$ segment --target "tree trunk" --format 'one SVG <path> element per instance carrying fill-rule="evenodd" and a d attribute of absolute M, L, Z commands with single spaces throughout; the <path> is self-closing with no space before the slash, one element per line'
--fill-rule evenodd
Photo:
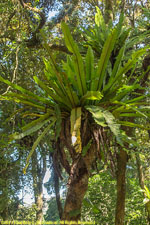
<path fill-rule="evenodd" d="M 68 190 L 65 204 L 64 211 L 62 219 L 70 221 L 70 220 L 77 221 L 80 219 L 81 213 L 80 215 L 81 209 L 81 207 L 83 199 L 88 187 L 88 177 L 89 179 L 88 171 L 85 164 L 83 159 L 81 158 L 77 159 L 73 164 L 71 169 L 71 173 L 68 184 Z"/>
<path fill-rule="evenodd" d="M 54 186 L 56 199 L 58 211 L 60 219 L 62 218 L 63 210 L 60 197 L 59 188 L 59 178 L 56 171 L 55 167 L 53 164 L 54 179 Z"/>
<path fill-rule="evenodd" d="M 113 20 L 113 0 L 105 0 L 105 11 L 104 15 L 105 23 L 108 24 L 110 20 Z"/>
<path fill-rule="evenodd" d="M 43 205 L 43 180 L 45 175 L 46 169 L 46 160 L 44 156 L 43 157 L 43 167 L 39 166 L 38 163 L 37 155 L 36 151 L 35 151 L 32 156 L 32 169 L 33 185 L 34 193 L 35 203 L 37 208 L 36 213 L 36 221 L 38 221 L 42 222 L 43 218 L 43 211 L 42 213 Z"/>
<path fill-rule="evenodd" d="M 122 149 L 120 149 L 120 153 L 118 154 L 117 163 L 117 195 L 116 210 L 115 221 L 115 225 L 122 225 L 124 224 L 125 210 L 125 203 L 126 185 L 125 178 L 126 172 L 127 156 L 127 152 Z"/>
<path fill-rule="evenodd" d="M 81 212 L 81 208 L 83 200 L 84 197 L 88 187 L 88 182 L 90 171 L 91 168 L 96 156 L 95 151 L 95 147 L 93 144 L 90 149 L 88 151 L 86 155 L 87 156 L 82 157 L 82 155 L 78 155 L 80 156 L 72 163 L 70 174 L 68 181 L 68 189 L 65 203 L 64 210 L 62 217 L 62 220 L 71 221 L 78 221 L 80 220 Z M 65 224 L 67 225 L 67 221 Z"/>
<path fill-rule="evenodd" d="M 139 155 L 136 155 L 137 168 L 138 172 L 139 182 L 140 186 L 144 191 L 144 185 L 145 187 L 144 182 L 144 176 L 143 169 L 141 164 L 140 157 Z M 147 218 L 149 225 L 150 223 L 150 201 L 149 201 L 145 204 L 145 208 L 147 213 Z M 145 193 L 144 196 L 145 197 L 146 197 Z"/>
<path fill-rule="evenodd" d="M 40 179 L 42 180 L 38 182 L 37 187 L 38 192 L 37 195 L 36 204 L 37 208 L 36 217 L 36 221 L 38 221 L 42 222 L 43 218 L 43 210 L 42 212 L 43 206 L 43 188 L 42 187 L 43 183 L 43 179 Z"/>

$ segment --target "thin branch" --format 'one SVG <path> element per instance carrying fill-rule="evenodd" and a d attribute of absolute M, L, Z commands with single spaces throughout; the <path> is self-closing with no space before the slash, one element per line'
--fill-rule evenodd
<path fill-rule="evenodd" d="M 18 67 L 18 62 L 19 64 L 18 59 L 18 54 L 20 47 L 21 46 L 18 46 L 16 52 L 16 65 L 13 73 L 13 77 L 11 83 L 15 83 L 14 82 L 16 78 L 16 74 Z M 10 86 L 8 86 L 6 91 L 1 95 L 3 95 L 7 93 L 8 93 L 8 92 L 10 88 Z"/>
<path fill-rule="evenodd" d="M 14 12 L 9 16 L 6 26 L 6 31 L 10 23 L 12 18 L 13 18 L 16 13 L 16 10 L 14 10 Z"/>

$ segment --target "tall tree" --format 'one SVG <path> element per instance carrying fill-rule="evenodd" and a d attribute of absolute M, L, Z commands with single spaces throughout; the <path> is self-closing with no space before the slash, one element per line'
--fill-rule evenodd
<path fill-rule="evenodd" d="M 118 120 L 122 114 L 127 113 L 131 116 L 135 116 L 135 110 L 134 106 L 138 108 L 138 115 L 143 116 L 138 105 L 143 105 L 146 103 L 142 100 L 146 97 L 142 95 L 140 99 L 135 97 L 135 93 L 131 99 L 130 97 L 132 92 L 139 88 L 136 80 L 129 86 L 127 82 L 124 78 L 124 74 L 128 72 L 133 66 L 140 56 L 146 53 L 146 49 L 141 49 L 133 53 L 132 58 L 121 67 L 121 60 L 123 56 L 124 46 L 121 49 L 116 60 L 114 59 L 112 66 L 111 77 L 108 76 L 108 64 L 120 31 L 122 20 L 109 34 L 102 50 L 101 56 L 97 63 L 97 67 L 94 66 L 93 50 L 89 47 L 85 61 L 85 65 L 75 42 L 74 42 L 67 25 L 62 22 L 62 29 L 64 33 L 66 44 L 73 56 L 69 57 L 67 62 L 63 64 L 63 70 L 56 62 L 45 40 L 44 45 L 50 56 L 50 62 L 45 60 L 46 68 L 45 72 L 47 80 L 47 85 L 36 76 L 34 78 L 36 82 L 43 90 L 47 95 L 44 97 L 36 95 L 0 77 L 1 81 L 18 90 L 21 94 L 12 93 L 8 93 L 1 98 L 9 100 L 15 100 L 37 108 L 36 114 L 39 118 L 24 126 L 22 134 L 15 134 L 11 137 L 19 139 L 36 131 L 43 127 L 44 129 L 34 144 L 30 156 L 39 142 L 47 133 L 50 128 L 55 129 L 55 137 L 58 159 L 69 175 L 68 184 L 68 188 L 62 220 L 74 220 L 76 221 L 80 219 L 82 201 L 87 190 L 90 171 L 95 160 L 99 157 L 100 145 L 101 141 L 100 137 L 100 133 L 103 127 L 109 127 L 118 142 L 122 147 L 124 142 L 130 141 L 127 136 L 121 132 L 120 125 L 146 128 L 137 124 Z M 66 154 L 65 148 L 67 148 L 69 155 Z M 107 129 L 102 132 L 107 134 Z M 46 97 L 48 94 L 49 98 Z"/>
<path fill-rule="evenodd" d="M 124 139 L 128 140 L 119 129 L 121 125 L 136 127 L 136 126 L 143 127 L 130 122 L 130 117 L 141 116 L 144 110 L 138 106 L 144 104 L 144 96 L 140 95 L 140 99 L 136 99 L 136 92 L 139 87 L 132 71 L 131 70 L 138 59 L 146 50 L 140 50 L 134 53 L 131 60 L 127 61 L 127 50 L 124 52 L 124 46 L 129 30 L 125 32 L 121 31 L 121 26 L 111 32 L 107 27 L 100 14 L 96 16 L 99 20 L 99 26 L 103 29 L 99 36 L 103 41 L 98 45 L 101 51 L 97 53 L 101 60 L 93 59 L 93 51 L 89 47 L 86 57 L 82 57 L 76 45 L 73 41 L 67 27 L 63 25 L 65 36 L 68 51 L 64 46 L 58 49 L 68 53 L 68 60 L 62 64 L 54 62 L 56 57 L 51 54 L 50 46 L 45 41 L 44 45 L 48 51 L 51 59 L 50 63 L 46 61 L 46 81 L 43 77 L 42 70 L 43 65 L 40 59 L 41 51 L 35 51 L 36 58 L 39 58 L 34 62 L 39 69 L 34 72 L 32 68 L 33 65 L 28 66 L 29 60 L 26 66 L 24 52 L 20 55 L 24 62 L 19 69 L 22 76 L 19 81 L 23 80 L 21 86 L 28 87 L 32 90 L 32 92 L 22 89 L 18 86 L 5 80 L 1 77 L 0 79 L 12 88 L 18 89 L 15 93 L 10 92 L 10 88 L 1 99 L 16 100 L 19 107 L 26 103 L 30 108 L 25 108 L 22 112 L 23 117 L 31 116 L 34 122 L 24 127 L 21 135 L 14 135 L 16 139 L 36 131 L 41 128 L 43 133 L 38 133 L 39 137 L 35 143 L 31 154 L 43 136 L 47 134 L 48 129 L 54 129 L 56 136 L 55 142 L 57 147 L 56 149 L 59 163 L 64 167 L 69 175 L 68 186 L 68 191 L 63 218 L 75 219 L 79 219 L 82 200 L 87 189 L 88 179 L 96 159 L 101 157 L 103 143 L 102 142 L 101 133 L 109 140 L 107 128 L 110 128 L 120 145 L 123 145 Z M 38 28 L 42 22 L 42 14 L 34 4 L 31 5 L 24 1 L 20 1 L 19 6 L 20 13 L 11 16 L 9 23 L 9 29 L 11 28 L 10 21 L 16 23 L 15 15 L 21 15 L 26 16 L 31 19 L 25 23 L 26 27 L 18 28 L 17 37 L 14 30 L 9 35 L 1 37 L 1 40 L 12 41 L 16 40 L 17 44 L 20 44 L 20 30 L 24 30 L 25 35 L 21 40 L 28 48 L 28 53 L 34 57 L 31 47 L 41 46 L 42 38 L 38 37 L 39 32 Z M 14 65 L 14 71 L 16 71 L 17 60 L 15 61 L 13 56 L 9 63 L 3 62 L 1 71 L 5 79 L 10 79 L 12 72 L 12 65 Z M 27 73 L 37 73 L 35 80 L 40 87 L 33 93 L 34 82 L 22 73 L 23 69 Z M 39 22 L 32 16 L 36 13 Z M 123 120 L 124 117 L 128 119 L 129 123 Z M 132 73 L 133 80 L 128 79 Z M 32 24 L 35 29 L 30 30 Z M 80 196 L 78 189 L 82 190 Z M 149 109 L 145 109 L 147 115 Z M 61 16 L 59 21 L 65 17 Z M 127 49 L 129 49 L 128 42 L 127 43 Z M 15 45 L 11 45 L 12 50 Z M 59 46 L 54 45 L 55 49 Z M 10 9 L 13 10 L 13 4 Z M 38 80 L 40 76 L 42 81 Z M 125 54 L 125 59 L 122 54 Z M 7 77 L 9 73 L 10 77 Z"/>

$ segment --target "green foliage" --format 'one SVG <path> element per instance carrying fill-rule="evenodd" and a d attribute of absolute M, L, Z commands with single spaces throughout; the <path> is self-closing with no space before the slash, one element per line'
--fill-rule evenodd
<path fill-rule="evenodd" d="M 30 205 L 32 206 L 27 206 L 19 205 L 19 209 L 18 209 L 16 218 L 14 218 L 14 220 L 27 221 L 35 222 L 36 220 L 36 205 L 34 204 Z"/>
<path fill-rule="evenodd" d="M 48 203 L 48 209 L 44 217 L 45 221 L 56 221 L 60 220 L 57 207 L 56 199 L 57 198 L 53 197 L 48 201 L 47 205 Z M 63 203 L 64 205 L 64 200 Z"/>
<path fill-rule="evenodd" d="M 116 122 L 115 118 L 112 113 L 111 114 L 108 110 L 104 110 L 102 107 L 96 106 L 86 106 L 86 109 L 91 112 L 96 123 L 103 127 L 104 127 L 108 126 L 112 132 L 115 136 L 119 144 L 123 145 L 122 141 L 122 137 L 120 129 L 120 125 Z"/>
<path fill-rule="evenodd" d="M 116 192 L 115 187 L 115 181 L 105 169 L 98 174 L 91 177 L 89 181 L 88 190 L 83 201 L 82 216 L 84 219 L 84 221 L 95 221 L 96 225 L 102 224 L 104 225 L 109 224 L 113 224 L 114 222 L 114 218 L 115 217 L 111 216 L 115 214 L 115 196 Z"/>
<path fill-rule="evenodd" d="M 86 80 L 84 70 L 83 60 L 80 53 L 76 43 L 74 42 L 69 29 L 67 25 L 64 23 L 62 23 L 62 30 L 64 34 L 65 42 L 66 40 L 66 45 L 69 51 L 73 53 L 74 57 L 73 61 L 74 63 L 74 68 L 76 75 L 77 83 L 78 87 L 79 95 L 83 96 L 86 93 L 87 89 L 86 84 Z"/>
<path fill-rule="evenodd" d="M 127 197 L 126 206 L 126 218 L 125 220 L 130 224 L 131 224 L 135 225 L 139 223 L 145 225 L 147 224 L 146 218 L 144 205 L 143 202 L 143 195 L 141 191 L 140 192 L 140 188 L 137 177 L 137 173 L 133 172 L 136 170 L 132 167 L 133 165 L 132 163 L 130 167 L 129 165 L 129 168 L 127 172 L 128 176 L 127 177 L 127 192 L 126 199 Z"/>
<path fill-rule="evenodd" d="M 105 225 L 110 224 L 114 224 L 114 216 L 115 212 L 116 196 L 116 182 L 114 178 L 110 174 L 107 169 L 103 169 L 105 170 L 101 170 L 100 174 L 94 175 L 89 181 L 88 190 L 85 196 L 83 203 L 82 214 L 83 219 L 89 221 L 95 221 L 96 225 L 102 224 Z M 126 213 L 125 224 L 131 224 L 133 225 L 140 224 L 147 225 L 145 211 L 143 201 L 143 196 L 141 191 L 139 185 L 137 177 L 137 173 L 134 167 L 134 164 L 130 163 L 127 170 L 127 180 L 126 209 Z"/>
<path fill-rule="evenodd" d="M 147 186 L 145 184 L 144 191 L 148 201 L 150 200 L 150 192 Z"/>
<path fill-rule="evenodd" d="M 26 170 L 29 164 L 29 160 L 30 160 L 35 150 L 40 142 L 44 137 L 50 130 L 53 125 L 54 125 L 55 121 L 55 120 L 47 126 L 44 130 L 38 137 L 34 143 L 30 152 L 27 158 L 25 168 L 24 166 L 23 173 L 26 174 Z"/>
<path fill-rule="evenodd" d="M 69 113 L 73 112 L 74 108 L 81 106 L 87 108 L 91 113 L 95 113 L 93 110 L 97 107 L 98 117 L 94 114 L 95 120 L 101 126 L 108 126 L 112 132 L 116 137 L 117 141 L 122 145 L 120 130 L 120 125 L 131 126 L 130 122 L 116 120 L 121 113 L 128 112 L 127 109 L 131 112 L 131 117 L 133 112 L 137 112 L 139 116 L 147 115 L 141 112 L 141 105 L 139 108 L 138 105 L 146 104 L 140 100 L 144 100 L 144 96 L 140 99 L 134 99 L 134 104 L 126 101 L 130 99 L 131 93 L 141 87 L 137 84 L 129 86 L 127 82 L 130 82 L 130 79 L 125 80 L 124 77 L 127 72 L 134 66 L 139 57 L 146 53 L 146 48 L 134 52 L 130 59 L 122 66 L 120 66 L 124 54 L 125 44 L 121 49 L 116 58 L 112 71 L 108 73 L 108 65 L 110 64 L 111 54 L 119 37 L 118 29 L 122 26 L 122 16 L 117 26 L 110 32 L 104 44 L 100 58 L 95 67 L 93 50 L 89 47 L 85 60 L 81 55 L 77 46 L 72 37 L 68 27 L 65 23 L 62 23 L 62 28 L 64 35 L 67 48 L 73 55 L 69 57 L 66 63 L 63 63 L 63 71 L 61 66 L 56 63 L 53 55 L 46 41 L 45 36 L 41 33 L 44 40 L 44 45 L 50 56 L 50 60 L 49 64 L 45 59 L 46 71 L 46 77 L 49 81 L 49 86 L 38 78 L 37 76 L 34 76 L 34 80 L 40 87 L 45 94 L 44 98 L 34 94 L 18 85 L 12 83 L 4 78 L 0 77 L 0 81 L 9 85 L 13 88 L 21 92 L 21 95 L 14 93 L 8 93 L 2 96 L 1 99 L 12 100 L 23 104 L 27 104 L 37 108 L 37 110 L 41 110 L 40 118 L 33 121 L 24 127 L 22 133 L 12 135 L 12 138 L 18 139 L 30 134 L 41 129 L 46 124 L 50 122 L 56 121 L 56 139 L 58 138 L 60 131 L 61 119 L 59 119 L 65 112 Z M 78 145 L 81 153 L 81 141 L 79 132 L 77 132 Z M 124 106 L 125 107 L 118 107 L 118 103 Z M 78 126 L 78 131 L 80 130 L 80 126 Z M 93 102 L 91 107 L 90 102 Z M 52 73 L 52 80 L 50 78 Z"/>

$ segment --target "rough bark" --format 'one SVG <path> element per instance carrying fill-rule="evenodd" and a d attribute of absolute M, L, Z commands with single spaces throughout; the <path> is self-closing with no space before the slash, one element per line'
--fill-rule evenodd
<path fill-rule="evenodd" d="M 126 172 L 127 156 L 127 152 L 122 149 L 120 149 L 120 151 L 117 157 L 117 197 L 116 208 L 115 221 L 115 225 L 122 225 L 124 224 L 125 210 L 125 203 L 126 185 L 125 178 Z"/>
<path fill-rule="evenodd" d="M 92 125 L 91 126 L 93 119 L 89 117 L 88 118 L 88 114 L 84 114 L 86 115 L 84 120 L 82 120 L 81 131 L 82 148 L 87 145 L 92 138 L 93 141 L 84 156 L 82 153 L 76 152 L 71 142 L 70 123 L 70 118 L 62 121 L 62 124 L 60 138 L 58 138 L 56 145 L 56 150 L 58 154 L 59 163 L 65 169 L 69 176 L 67 186 L 68 184 L 67 194 L 63 214 L 61 219 L 67 221 L 80 221 L 82 202 L 88 187 L 88 181 L 92 166 L 95 162 L 97 155 L 98 148 L 97 147 L 97 143 L 94 134 L 99 128 Z M 68 151 L 66 153 L 66 147 Z M 67 222 L 64 224 L 68 225 Z"/>
<path fill-rule="evenodd" d="M 88 171 L 84 162 L 82 158 L 78 158 L 76 162 L 74 162 L 71 169 L 71 173 L 68 185 L 68 189 L 64 211 L 62 219 L 65 220 L 73 220 L 75 221 L 80 219 L 80 216 L 82 201 L 87 190 L 88 184 Z"/>
<path fill-rule="evenodd" d="M 144 190 L 144 185 L 145 187 L 144 181 L 145 179 L 142 166 L 141 164 L 140 157 L 139 155 L 136 155 L 136 159 L 138 174 L 140 187 Z M 150 201 L 149 201 L 145 204 L 145 208 L 147 213 L 147 220 L 150 225 Z M 146 197 L 145 193 L 144 192 L 144 197 Z"/>
<path fill-rule="evenodd" d="M 36 221 L 40 221 L 40 223 L 43 219 L 43 211 L 42 213 L 43 205 L 43 189 L 42 184 L 43 186 L 43 180 L 45 175 L 46 169 L 46 160 L 44 156 L 43 157 L 43 167 L 39 167 L 38 162 L 36 151 L 35 151 L 32 156 L 32 171 L 33 183 L 34 195 L 35 199 L 35 203 L 37 207 L 36 214 Z"/>
<path fill-rule="evenodd" d="M 89 150 L 85 157 L 82 157 L 81 155 L 72 163 L 70 175 L 68 181 L 68 189 L 63 213 L 62 220 L 75 221 L 81 220 L 80 219 L 82 202 L 88 187 L 88 181 L 91 167 L 95 159 L 95 149 L 94 151 L 95 146 L 93 145 Z"/>
<path fill-rule="evenodd" d="M 43 193 L 42 184 L 43 184 L 41 179 L 41 183 L 39 182 L 37 186 L 38 190 L 38 193 L 36 202 L 37 208 L 36 217 L 36 221 L 42 221 L 43 219 L 43 210 L 42 212 L 43 206 Z"/>

